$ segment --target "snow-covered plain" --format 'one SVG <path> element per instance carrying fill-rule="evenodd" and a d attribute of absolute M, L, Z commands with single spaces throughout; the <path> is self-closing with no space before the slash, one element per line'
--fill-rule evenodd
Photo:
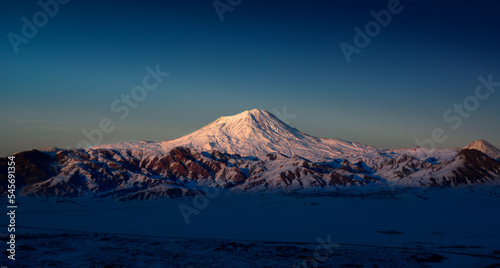
<path fill-rule="evenodd" d="M 18 252 L 16 264 L 44 266 L 63 266 L 124 267 L 295 267 L 386 267 L 484 267 L 500 263 L 500 215 L 500 190 L 498 185 L 456 187 L 445 189 L 413 188 L 375 189 L 354 187 L 331 192 L 273 193 L 238 193 L 221 191 L 217 195 L 208 197 L 206 206 L 190 216 L 188 225 L 179 209 L 180 203 L 195 208 L 200 199 L 186 198 L 121 202 L 105 199 L 86 199 L 60 200 L 52 198 L 45 200 L 23 197 L 19 200 L 18 219 Z"/>

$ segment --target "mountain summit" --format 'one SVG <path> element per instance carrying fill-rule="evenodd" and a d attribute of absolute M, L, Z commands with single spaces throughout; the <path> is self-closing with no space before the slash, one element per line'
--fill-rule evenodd
<path fill-rule="evenodd" d="M 373 152 L 377 150 L 368 146 L 336 139 L 327 139 L 317 138 L 306 134 L 286 124 L 270 113 L 264 110 L 253 109 L 249 111 L 248 110 L 233 116 L 225 116 L 220 118 L 208 125 L 186 136 L 174 140 L 164 141 L 159 144 L 165 149 L 180 147 L 187 147 L 202 151 L 217 150 L 226 153 L 235 154 L 239 154 L 243 156 L 260 156 L 272 153 L 277 153 L 289 156 L 298 155 L 312 159 L 325 159 L 338 156 L 342 154 L 349 154 L 365 152 Z"/>
<path fill-rule="evenodd" d="M 464 149 L 474 149 L 478 150 L 491 157 L 495 159 L 499 159 L 500 157 L 500 150 L 485 140 L 479 139 L 481 140 L 476 140 L 471 143 L 463 148 Z"/>

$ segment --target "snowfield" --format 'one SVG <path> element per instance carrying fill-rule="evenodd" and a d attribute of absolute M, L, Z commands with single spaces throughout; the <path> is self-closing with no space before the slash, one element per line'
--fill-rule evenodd
<path fill-rule="evenodd" d="M 497 264 L 500 259 L 473 254 L 468 254 L 454 248 L 443 248 L 435 252 L 426 245 L 416 244 L 400 248 L 382 247 L 366 245 L 344 245 L 338 248 L 336 244 L 328 244 L 323 248 L 313 243 L 300 243 L 220 240 L 208 239 L 173 239 L 157 237 L 146 237 L 100 234 L 88 234 L 60 233 L 58 234 L 33 234 L 22 236 L 23 242 L 20 248 L 20 259 L 16 263 L 16 267 L 32 267 L 35 262 L 37 267 L 445 267 L 473 267 Z M 57 254 L 47 254 L 49 250 Z"/>
<path fill-rule="evenodd" d="M 330 192 L 286 193 L 234 193 L 226 190 L 208 198 L 208 204 L 189 217 L 190 223 L 186 223 L 179 209 L 180 203 L 195 208 L 194 197 L 120 202 L 106 199 L 76 199 L 70 200 L 51 198 L 44 201 L 28 197 L 21 198 L 18 211 L 19 229 L 17 264 L 28 267 L 35 263 L 39 266 L 89 267 L 483 267 L 500 264 L 500 215 L 500 190 L 498 186 L 484 185 L 439 189 L 407 188 L 357 190 L 353 188 Z"/>

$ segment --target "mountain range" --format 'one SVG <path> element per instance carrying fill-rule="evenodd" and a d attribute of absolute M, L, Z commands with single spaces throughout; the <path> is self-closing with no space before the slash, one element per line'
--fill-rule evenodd
<path fill-rule="evenodd" d="M 413 148 L 392 150 L 375 148 L 363 144 L 336 139 L 317 138 L 304 133 L 284 123 L 267 111 L 253 109 L 233 116 L 221 117 L 210 124 L 190 134 L 177 139 L 153 142 L 122 143 L 75 149 L 59 149 L 55 148 L 25 151 L 15 154 L 16 160 L 17 188 L 22 188 L 21 194 L 39 196 L 77 197 L 88 196 L 123 200 L 191 196 L 201 193 L 208 187 L 225 188 L 234 191 L 332 191 L 344 187 L 361 187 L 371 185 L 385 187 L 409 186 L 414 187 L 442 187 L 486 183 L 498 183 L 500 179 L 500 150 L 483 140 L 477 140 L 462 148 L 439 149 Z M 0 167 L 7 169 L 7 158 L 0 158 Z M 6 173 L 1 173 L 0 181 L 7 182 Z M 6 183 L 2 183 L 0 191 L 6 192 Z"/>

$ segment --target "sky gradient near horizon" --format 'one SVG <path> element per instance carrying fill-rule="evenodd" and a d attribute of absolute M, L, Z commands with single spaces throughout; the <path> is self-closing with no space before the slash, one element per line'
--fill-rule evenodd
<path fill-rule="evenodd" d="M 476 139 L 484 139 L 500 148 L 500 87 L 478 102 L 467 118 L 444 121 L 443 114 L 455 104 L 475 105 L 473 98 L 479 75 L 487 78 L 490 73 L 493 81 L 500 81 L 500 24 L 498 18 L 500 3 L 489 1 L 473 2 L 400 0 L 401 13 L 391 15 L 391 19 L 359 54 L 352 54 L 349 64 L 338 44 L 344 42 L 354 45 L 355 27 L 363 29 L 374 18 L 369 11 L 387 10 L 389 1 L 251 1 L 243 0 L 230 11 L 225 12 L 221 21 L 212 1 L 150 1 L 113 3 L 109 1 L 72 1 L 63 5 L 27 43 L 18 45 L 19 51 L 15 52 L 8 36 L 10 32 L 22 36 L 23 16 L 33 21 L 33 15 L 43 10 L 36 1 L 5 1 L 1 3 L 0 31 L 4 37 L 1 43 L 0 86 L 2 93 L 0 100 L 0 156 L 29 149 L 51 146 L 73 147 L 86 138 L 82 131 L 96 129 L 103 118 L 109 118 L 115 128 L 112 132 L 103 134 L 103 143 L 171 139 L 188 134 L 223 116 L 236 114 L 253 108 L 283 112 L 284 106 L 295 118 L 287 118 L 291 126 L 313 136 L 344 139 L 382 148 L 415 147 L 415 139 L 428 139 L 435 128 L 443 129 L 448 138 L 436 147 L 462 147 Z M 123 120 L 111 108 L 113 102 L 143 83 L 147 66 L 154 68 L 170 73 L 136 105 Z M 226 5 L 237 1 L 219 0 Z"/>

